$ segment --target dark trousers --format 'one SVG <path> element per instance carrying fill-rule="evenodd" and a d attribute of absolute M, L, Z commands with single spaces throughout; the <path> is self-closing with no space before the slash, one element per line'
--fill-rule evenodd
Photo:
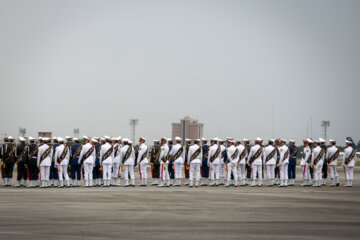
<path fill-rule="evenodd" d="M 170 178 L 171 179 L 175 179 L 175 176 L 173 167 L 174 165 L 172 161 L 170 161 L 168 165 L 168 170 Z"/>
<path fill-rule="evenodd" d="M 291 179 L 296 179 L 296 159 L 291 159 L 289 160 L 288 171 L 288 178 Z"/>
<path fill-rule="evenodd" d="M 28 170 L 29 176 L 29 180 L 37 180 L 38 178 L 38 169 L 36 163 L 34 164 L 28 164 Z"/>
<path fill-rule="evenodd" d="M 13 173 L 14 163 L 7 163 L 6 161 L 5 166 L 5 168 L 3 165 L 2 170 L 3 179 L 4 178 L 11 178 L 13 177 Z"/>
<path fill-rule="evenodd" d="M 322 177 L 323 179 L 327 179 L 328 171 L 328 163 L 326 158 L 324 161 L 324 162 L 322 170 Z"/>
<path fill-rule="evenodd" d="M 71 165 L 71 177 L 73 180 L 78 179 L 76 180 L 81 180 L 81 165 Z"/>
<path fill-rule="evenodd" d="M 251 177 L 251 165 L 250 167 L 247 163 L 245 166 L 246 172 L 246 173 L 247 176 L 246 176 L 249 180 Z"/>
<path fill-rule="evenodd" d="M 27 169 L 24 162 L 19 162 L 17 165 L 17 180 L 19 181 L 23 179 L 26 181 L 28 177 L 27 170 Z"/>
<path fill-rule="evenodd" d="M 102 176 L 102 172 L 100 170 L 100 166 L 95 166 L 93 169 L 93 179 L 97 179 L 100 178 L 101 180 Z"/>
<path fill-rule="evenodd" d="M 275 178 L 280 178 L 280 173 L 279 168 L 277 165 L 275 168 Z"/>
<path fill-rule="evenodd" d="M 184 166 L 185 178 L 188 179 L 189 177 L 189 175 L 190 165 L 187 165 L 185 162 Z"/>
<path fill-rule="evenodd" d="M 52 180 L 54 180 L 52 179 L 58 180 L 58 171 L 56 167 L 55 169 L 55 164 L 53 160 L 52 163 L 50 167 L 50 172 L 49 179 Z"/>
<path fill-rule="evenodd" d="M 204 178 L 209 178 L 209 168 L 207 164 L 207 159 L 202 161 L 201 172 L 201 176 Z"/>
<path fill-rule="evenodd" d="M 156 179 L 160 178 L 160 165 L 159 163 L 154 163 L 156 164 L 152 165 L 151 171 L 152 169 L 152 178 L 156 178 Z"/>

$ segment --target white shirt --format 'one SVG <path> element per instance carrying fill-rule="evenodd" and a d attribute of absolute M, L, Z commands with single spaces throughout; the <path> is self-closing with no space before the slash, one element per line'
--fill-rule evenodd
<path fill-rule="evenodd" d="M 281 146 L 278 148 L 280 153 L 280 163 L 281 165 L 288 164 L 289 162 L 289 160 L 290 152 L 289 153 L 285 159 L 285 155 L 287 151 L 288 153 L 289 149 L 286 145 L 282 145 L 284 146 Z"/>
<path fill-rule="evenodd" d="M 177 143 L 178 144 L 175 144 L 172 148 L 170 152 L 170 156 L 174 156 L 179 150 L 182 147 L 181 144 Z M 173 162 L 180 163 L 184 163 L 185 155 L 185 149 L 183 149 L 182 153 L 177 159 L 173 159 L 176 160 Z"/>
<path fill-rule="evenodd" d="M 168 159 L 164 159 L 166 160 L 164 162 L 163 158 L 166 158 L 169 152 L 169 148 L 167 144 L 163 144 L 161 147 L 160 158 L 160 163 L 168 163 Z"/>
<path fill-rule="evenodd" d="M 314 165 L 313 166 L 314 162 L 314 161 L 316 157 L 320 154 L 321 150 L 322 150 L 320 146 L 317 146 L 317 147 L 313 149 L 311 164 L 312 168 Z M 324 161 L 325 153 L 319 161 L 318 161 L 317 165 L 319 164 L 323 164 L 323 159 Z"/>
<path fill-rule="evenodd" d="M 106 164 L 112 164 L 114 156 L 114 151 L 112 151 L 112 153 L 107 158 L 103 160 L 103 157 L 106 152 L 111 148 L 113 148 L 113 146 L 109 143 L 107 142 L 101 146 L 100 153 L 100 163 L 101 165 Z"/>
<path fill-rule="evenodd" d="M 212 163 L 210 160 L 212 157 L 216 152 L 218 148 L 218 146 L 219 145 L 215 144 L 211 146 L 210 145 L 208 156 L 208 162 L 209 160 L 210 164 L 214 164 L 215 165 L 220 164 L 221 152 L 221 151 L 220 149 L 220 153 L 214 161 Z"/>
<path fill-rule="evenodd" d="M 263 153 L 263 161 L 264 165 L 275 165 L 276 163 L 277 156 L 277 152 L 274 146 L 272 145 L 268 145 L 268 146 L 264 148 Z M 275 151 L 275 153 L 273 157 L 267 161 L 266 162 L 267 158 L 271 152 L 272 152 Z"/>
<path fill-rule="evenodd" d="M 38 168 L 40 166 L 51 166 L 51 162 L 53 154 L 53 148 L 46 144 L 42 144 L 38 149 L 37 164 Z M 50 153 L 40 164 L 40 161 L 41 155 L 50 147 Z"/>
<path fill-rule="evenodd" d="M 245 146 L 240 144 L 241 145 L 236 146 L 237 150 L 238 148 L 239 154 L 239 159 L 238 163 L 241 164 L 246 164 L 246 160 L 245 160 L 247 156 L 247 152 Z M 243 152 L 244 150 L 245 152 L 244 156 L 241 160 L 240 157 L 240 156 Z"/>
<path fill-rule="evenodd" d="M 249 165 L 251 159 L 256 153 L 259 149 L 259 148 L 263 148 L 258 144 L 255 145 L 251 147 L 247 162 Z M 263 156 L 262 152 L 252 163 L 252 165 L 262 165 L 262 154 Z"/>
<path fill-rule="evenodd" d="M 143 142 L 139 147 L 138 155 L 137 160 L 137 164 L 140 164 L 140 161 L 143 155 L 145 154 L 144 158 L 141 162 L 141 164 L 147 164 L 148 162 L 147 156 L 148 154 L 148 148 Z"/>
<path fill-rule="evenodd" d="M 337 151 L 338 149 L 337 147 L 333 145 L 334 146 L 332 146 L 327 149 L 326 158 L 326 159 L 330 160 L 328 159 L 333 156 Z M 333 166 L 337 166 L 337 160 L 336 158 L 333 162 L 329 163 L 329 165 Z"/>
<path fill-rule="evenodd" d="M 119 143 L 115 143 L 114 146 L 114 163 L 120 163 L 120 160 L 121 156 L 120 158 L 121 147 L 122 147 Z"/>
<path fill-rule="evenodd" d="M 232 157 L 235 152 L 236 152 L 237 148 L 233 145 L 229 146 L 226 150 L 227 154 L 228 163 L 237 164 L 239 157 L 239 153 L 240 155 L 239 151 L 238 153 L 233 159 Z"/>
<path fill-rule="evenodd" d="M 200 163 L 201 165 L 202 161 L 202 147 L 198 146 L 200 145 L 195 144 L 191 146 L 190 145 L 187 158 L 188 164 L 193 163 Z M 192 161 L 189 160 L 191 160 L 191 156 L 192 156 L 194 152 L 196 152 L 200 147 L 200 152 L 198 156 Z"/>
<path fill-rule="evenodd" d="M 83 146 L 79 157 L 78 164 L 80 164 L 82 160 L 82 159 L 87 152 L 92 148 L 94 148 L 92 154 L 90 154 L 90 156 L 86 159 L 85 159 L 84 163 L 90 164 L 94 164 L 95 162 L 96 155 L 96 151 L 95 146 L 91 145 L 93 144 L 87 143 L 84 145 Z"/>
<path fill-rule="evenodd" d="M 67 148 L 67 153 L 61 163 L 58 163 L 58 159 L 62 154 L 66 146 L 64 145 L 66 144 L 60 144 L 62 145 L 58 145 L 55 150 L 55 155 L 54 157 L 55 161 L 55 165 L 56 167 L 60 165 L 63 166 L 65 166 L 69 164 L 70 156 L 70 151 L 68 147 Z"/>
<path fill-rule="evenodd" d="M 122 164 L 127 165 L 134 165 L 135 163 L 135 152 L 132 146 L 128 145 L 125 145 L 125 146 L 121 148 L 121 161 L 126 161 Z M 130 156 L 125 160 L 125 155 L 129 147 L 131 147 L 132 148 Z"/>
<path fill-rule="evenodd" d="M 342 162 L 342 166 L 345 167 L 345 159 L 349 157 L 351 154 L 353 150 L 354 149 L 350 146 L 348 146 L 344 151 L 343 159 Z M 355 153 L 355 155 L 351 160 L 346 166 L 349 167 L 354 167 L 355 163 L 356 159 L 357 161 L 357 156 Z"/>
<path fill-rule="evenodd" d="M 310 156 L 311 158 L 311 150 L 309 146 L 305 146 L 307 147 L 304 147 L 303 151 L 303 155 L 300 163 L 300 166 L 304 166 L 306 165 L 309 158 Z"/>

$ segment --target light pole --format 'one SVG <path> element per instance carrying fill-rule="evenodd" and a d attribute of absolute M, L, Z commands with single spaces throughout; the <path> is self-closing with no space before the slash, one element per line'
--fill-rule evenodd
<path fill-rule="evenodd" d="M 130 119 L 129 123 L 131 127 L 132 135 L 132 139 L 134 146 L 135 144 L 135 128 L 139 121 L 138 119 Z"/>

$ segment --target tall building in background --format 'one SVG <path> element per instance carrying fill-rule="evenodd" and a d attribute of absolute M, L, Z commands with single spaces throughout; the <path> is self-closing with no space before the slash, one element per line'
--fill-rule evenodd
<path fill-rule="evenodd" d="M 181 137 L 184 142 L 185 138 L 192 139 L 202 138 L 203 136 L 203 129 L 204 125 L 203 123 L 199 123 L 198 120 L 193 119 L 188 116 L 185 116 L 184 118 L 180 120 L 180 123 L 172 123 L 172 137 L 173 139 L 177 136 Z"/>

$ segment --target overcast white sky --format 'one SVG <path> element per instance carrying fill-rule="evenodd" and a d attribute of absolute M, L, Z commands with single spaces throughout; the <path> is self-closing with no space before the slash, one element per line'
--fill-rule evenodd
<path fill-rule="evenodd" d="M 45 1 L 10 1 L 0 0 L 0 99 L 1 105 L 0 134 L 18 136 L 18 126 L 26 127 L 28 135 L 37 136 L 37 131 L 52 131 L 55 136 L 73 135 L 73 128 L 80 128 L 80 134 L 92 136 L 117 135 L 130 137 L 129 118 L 138 118 L 137 136 L 141 135 L 150 139 L 171 135 L 171 122 L 176 122 L 187 114 L 205 123 L 205 137 L 262 137 L 266 139 L 273 137 L 292 138 L 298 141 L 307 137 L 307 128 L 312 117 L 312 135 L 316 138 L 322 136 L 320 120 L 331 120 L 328 136 L 343 143 L 345 136 L 351 136 L 357 141 L 360 137 L 359 108 L 360 70 L 360 1 L 287 1 L 232 1 L 228 0 L 160 1 Z M 272 132 L 272 103 L 274 107 L 274 128 Z"/>

